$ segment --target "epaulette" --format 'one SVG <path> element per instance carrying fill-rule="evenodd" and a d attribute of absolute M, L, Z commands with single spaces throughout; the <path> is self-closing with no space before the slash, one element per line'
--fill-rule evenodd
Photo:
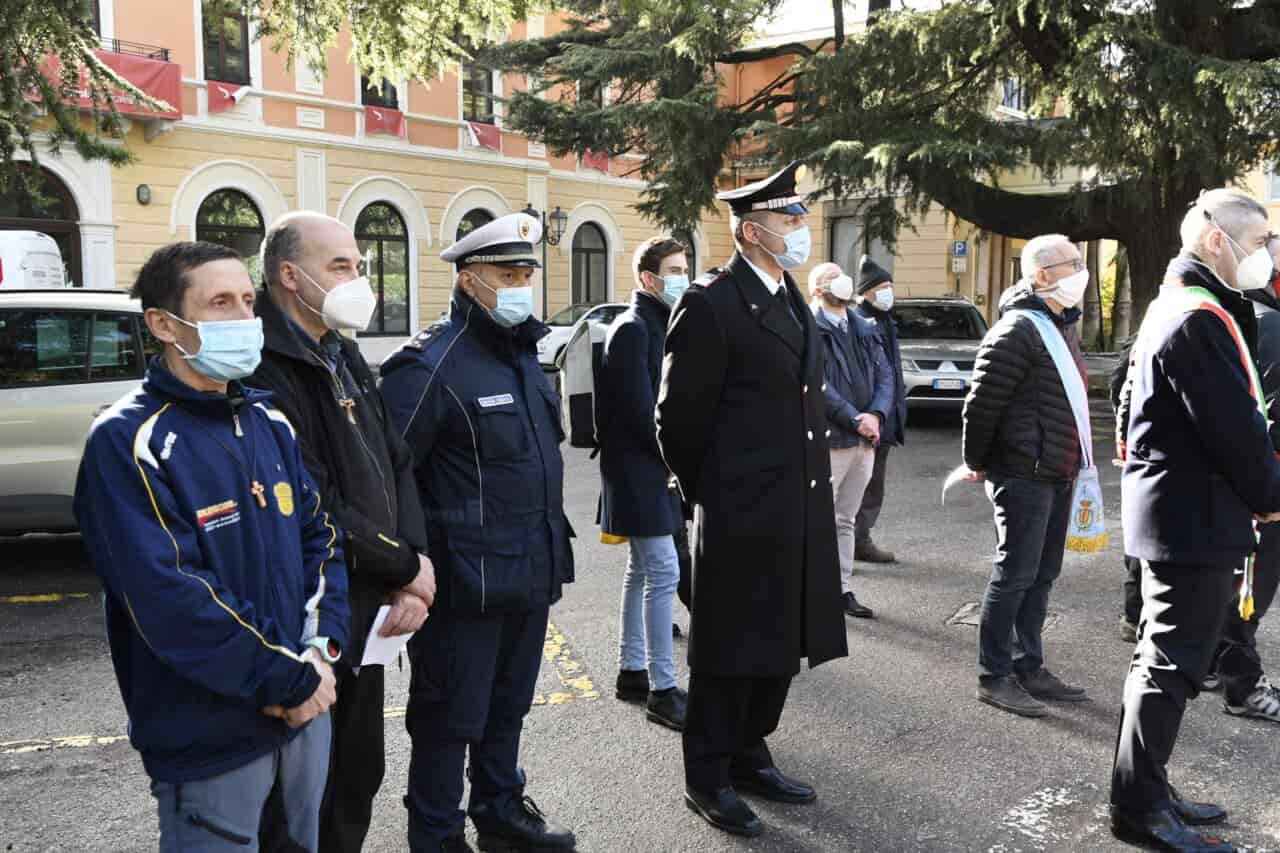
<path fill-rule="evenodd" d="M 420 332 L 405 343 L 405 347 L 414 349 L 418 351 L 424 351 L 431 340 L 437 337 L 450 326 L 449 320 L 440 320 Z"/>
<path fill-rule="evenodd" d="M 713 267 L 706 270 L 693 282 L 691 286 L 701 287 L 706 288 L 728 276 L 728 269 L 719 267 Z"/>

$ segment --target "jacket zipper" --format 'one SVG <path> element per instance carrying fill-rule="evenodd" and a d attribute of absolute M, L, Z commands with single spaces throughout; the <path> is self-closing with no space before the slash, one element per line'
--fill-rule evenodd
<path fill-rule="evenodd" d="M 467 423 L 473 441 L 473 458 L 477 473 L 480 506 L 479 513 L 480 527 L 484 528 L 484 506 L 482 469 L 479 462 L 478 451 L 478 443 L 475 430 L 468 412 L 460 399 L 451 387 L 446 385 L 446 389 L 458 405 Z M 486 583 L 484 557 L 482 552 L 480 562 L 481 584 L 481 612 L 484 613 L 486 609 Z"/>
<path fill-rule="evenodd" d="M 376 457 L 365 440 L 362 432 L 357 425 L 353 424 L 357 437 L 366 453 L 372 462 L 379 475 L 381 489 L 383 493 L 388 513 L 388 522 L 393 524 L 395 515 L 386 485 L 386 477 Z M 336 372 L 315 353 L 307 349 L 308 354 L 326 369 L 334 385 L 334 388 L 340 399 L 347 399 L 346 394 L 339 377 Z"/>

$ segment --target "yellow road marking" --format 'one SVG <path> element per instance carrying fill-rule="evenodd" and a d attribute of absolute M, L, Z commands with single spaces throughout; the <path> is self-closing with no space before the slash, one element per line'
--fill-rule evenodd
<path fill-rule="evenodd" d="M 552 623 L 548 622 L 543 652 L 544 660 L 554 664 L 558 678 L 563 689 L 546 695 L 536 694 L 533 701 L 534 705 L 557 705 L 576 700 L 591 700 L 598 699 L 600 695 L 581 663 L 573 657 L 572 649 L 563 633 Z"/>
<path fill-rule="evenodd" d="M 16 595 L 0 597 L 0 604 L 41 604 L 58 603 L 65 600 L 90 598 L 91 593 L 48 593 L 46 594 Z"/>
<path fill-rule="evenodd" d="M 572 649 L 563 633 L 553 623 L 548 623 L 543 651 L 544 661 L 553 664 L 562 689 L 534 695 L 533 705 L 560 705 L 573 701 L 591 701 L 599 698 L 599 693 L 580 662 L 573 657 Z M 128 740 L 127 736 L 74 735 L 61 737 L 0 742 L 0 755 L 42 752 L 58 749 L 100 747 Z M 406 706 L 386 706 L 384 710 L 384 719 L 404 718 L 407 711 Z M 68 597 L 88 598 L 88 594 L 68 594 Z M 49 596 L 28 596 L 27 598 L 49 599 Z M 25 601 L 12 603 L 31 603 Z"/>

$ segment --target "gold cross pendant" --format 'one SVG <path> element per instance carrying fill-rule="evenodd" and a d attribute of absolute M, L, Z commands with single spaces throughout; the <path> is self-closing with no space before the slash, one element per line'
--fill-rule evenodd
<path fill-rule="evenodd" d="M 355 402 L 354 399 L 346 398 L 342 398 L 338 402 L 341 407 L 345 410 L 350 423 L 356 424 L 356 419 L 354 415 Z"/>
<path fill-rule="evenodd" d="M 256 500 L 260 508 L 267 508 L 267 503 L 264 496 L 265 488 L 260 482 L 255 479 L 251 483 L 250 491 Z"/>

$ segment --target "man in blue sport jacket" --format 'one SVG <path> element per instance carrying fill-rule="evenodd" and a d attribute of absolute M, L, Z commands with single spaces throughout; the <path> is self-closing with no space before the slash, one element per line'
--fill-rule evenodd
<path fill-rule="evenodd" d="M 163 345 L 140 386 L 99 417 L 90 431 L 76 488 L 75 511 L 94 568 L 104 586 L 107 632 L 133 745 L 140 752 L 158 807 L 161 852 L 255 850 L 263 804 L 274 784 L 281 788 L 290 838 L 298 848 L 314 851 L 318 844 L 319 808 L 327 774 L 334 681 L 329 661 L 337 659 L 347 638 L 346 572 L 336 533 L 302 461 L 292 426 L 269 402 L 270 395 L 239 384 L 257 366 L 262 345 L 261 323 L 254 315 L 254 288 L 237 252 L 210 243 L 178 243 L 156 250 L 140 271 L 132 293 L 141 300 L 148 329 Z"/>

